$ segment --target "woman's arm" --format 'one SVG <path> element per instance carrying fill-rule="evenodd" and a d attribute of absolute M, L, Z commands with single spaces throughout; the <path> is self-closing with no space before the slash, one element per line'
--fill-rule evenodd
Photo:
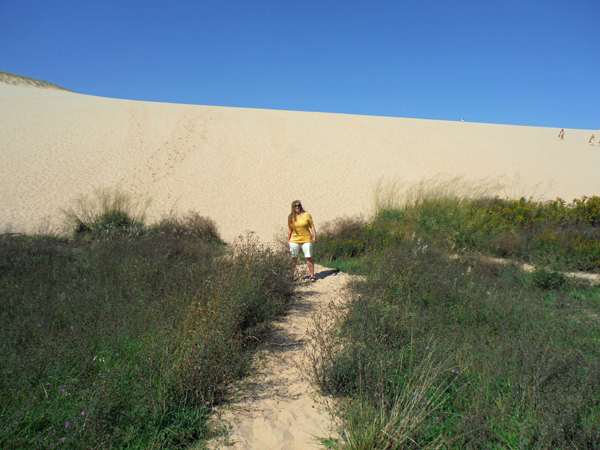
<path fill-rule="evenodd" d="M 315 226 L 314 225 L 311 227 L 312 237 L 312 242 L 315 243 L 316 243 L 317 237 Z"/>
<path fill-rule="evenodd" d="M 287 238 L 288 245 L 290 243 L 290 239 L 292 234 L 292 231 L 288 229 Z"/>

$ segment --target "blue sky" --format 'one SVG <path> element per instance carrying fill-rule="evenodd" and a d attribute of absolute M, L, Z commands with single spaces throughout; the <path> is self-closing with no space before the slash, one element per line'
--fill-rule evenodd
<path fill-rule="evenodd" d="M 128 0 L 76 1 L 0 0 L 0 70 L 45 80 L 84 94 L 118 98 L 164 102 L 404 117 L 566 128 L 598 129 L 600 125 L 600 0 L 502 0 L 342 1 L 184 0 Z"/>

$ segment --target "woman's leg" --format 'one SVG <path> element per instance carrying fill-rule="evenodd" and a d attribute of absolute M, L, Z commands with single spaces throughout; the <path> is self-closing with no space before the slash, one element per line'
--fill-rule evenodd
<path fill-rule="evenodd" d="M 310 274 L 311 280 L 315 279 L 314 278 L 314 270 L 313 247 L 313 243 L 303 243 L 302 248 L 307 264 Z"/>
<path fill-rule="evenodd" d="M 310 274 L 311 278 L 314 278 L 314 261 L 312 257 L 306 257 L 307 264 Z"/>
<path fill-rule="evenodd" d="M 291 275 L 293 279 L 293 277 L 295 273 L 295 268 L 297 264 L 300 249 L 300 245 L 296 243 L 289 243 L 290 252 L 292 265 Z"/>

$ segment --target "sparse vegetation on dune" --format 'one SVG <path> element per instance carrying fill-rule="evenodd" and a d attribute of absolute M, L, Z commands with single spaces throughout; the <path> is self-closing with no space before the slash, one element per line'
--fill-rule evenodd
<path fill-rule="evenodd" d="M 12 85 L 25 85 L 38 87 L 45 88 L 49 88 L 63 90 L 71 92 L 70 90 L 60 86 L 44 81 L 26 77 L 19 75 L 9 73 L 0 71 L 0 82 Z"/>
<path fill-rule="evenodd" d="M 568 204 L 561 200 L 546 202 L 460 195 L 418 196 L 408 203 L 383 204 L 371 220 L 343 218 L 329 225 L 328 231 L 320 236 L 319 260 L 331 266 L 349 269 L 364 275 L 346 291 L 347 304 L 339 313 L 320 318 L 319 332 L 313 338 L 312 371 L 322 391 L 338 398 L 342 423 L 340 449 L 460 448 L 531 448 L 600 448 L 600 288 L 564 276 L 564 270 L 600 269 L 598 254 L 598 197 L 584 198 Z M 533 273 L 523 272 L 517 264 L 497 265 L 480 255 L 506 256 L 538 265 Z"/>
<path fill-rule="evenodd" d="M 313 377 L 323 393 L 336 397 L 341 420 L 340 439 L 323 439 L 327 446 L 349 449 L 466 448 L 600 448 L 600 288 L 564 275 L 568 269 L 600 269 L 597 245 L 600 222 L 600 200 L 595 196 L 569 202 L 502 199 L 480 190 L 476 195 L 421 184 L 402 202 L 393 199 L 395 188 L 381 189 L 388 201 L 380 203 L 373 218 L 345 217 L 327 225 L 320 234 L 318 258 L 324 264 L 361 274 L 345 291 L 347 303 L 318 316 L 309 354 Z M 138 203 L 117 191 L 99 191 L 64 212 L 68 224 L 64 235 L 0 234 L 0 372 L 0 447 L 5 448 L 49 448 L 60 445 L 76 448 L 174 448 L 207 439 L 217 431 L 207 423 L 213 405 L 226 401 L 229 384 L 247 374 L 253 354 L 273 319 L 285 312 L 294 290 L 287 251 L 272 251 L 249 235 L 226 247 L 213 221 L 196 213 L 168 216 L 151 225 L 145 224 L 146 203 Z M 533 273 L 523 272 L 518 264 L 497 265 L 484 255 L 504 256 L 537 265 Z"/>
<path fill-rule="evenodd" d="M 399 194 L 402 186 L 396 183 L 377 186 L 374 204 L 374 217 L 369 222 L 359 217 L 338 219 L 335 223 L 327 225 L 320 243 L 320 261 L 336 266 L 351 263 L 348 258 L 387 247 L 397 241 L 415 236 L 427 240 L 440 251 L 458 253 L 478 251 L 494 256 L 511 258 L 527 263 L 549 266 L 554 270 L 571 271 L 581 270 L 600 271 L 600 197 L 584 197 L 568 203 L 561 198 L 551 201 L 540 201 L 525 198 L 513 199 L 488 195 L 498 190 L 493 186 L 470 184 L 459 177 L 439 183 L 423 182 Z"/>
<path fill-rule="evenodd" d="M 221 242 L 214 222 L 195 213 L 164 218 L 154 225 L 144 225 L 143 214 L 131 215 L 132 201 L 118 192 L 103 191 L 99 209 L 69 209 L 70 237 L 34 235 L 0 235 L 0 318 L 2 325 L 0 332 L 0 448 L 49 448 L 63 444 L 70 448 L 175 448 L 209 437 L 213 432 L 206 423 L 213 406 L 225 400 L 230 382 L 246 375 L 253 354 L 272 320 L 285 311 L 294 289 L 289 276 L 289 255 L 270 251 L 249 234 L 228 247 Z"/>

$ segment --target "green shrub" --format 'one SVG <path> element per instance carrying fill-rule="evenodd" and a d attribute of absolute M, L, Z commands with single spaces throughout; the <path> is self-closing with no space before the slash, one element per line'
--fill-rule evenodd
<path fill-rule="evenodd" d="M 218 231 L 216 223 L 210 218 L 202 216 L 196 212 L 190 212 L 182 216 L 173 215 L 164 217 L 155 224 L 149 228 L 149 233 L 160 233 L 172 237 L 206 239 L 216 241 L 220 241 L 220 237 Z"/>
<path fill-rule="evenodd" d="M 567 282 L 565 275 L 560 272 L 552 271 L 542 267 L 537 267 L 534 271 L 532 275 L 532 279 L 534 284 L 539 287 L 543 289 L 557 289 L 563 286 Z"/>
<path fill-rule="evenodd" d="M 77 237 L 83 235 L 90 235 L 94 238 L 112 238 L 116 234 L 138 234 L 144 232 L 144 222 L 146 211 L 149 205 L 150 201 L 137 201 L 130 195 L 118 189 L 98 189 L 90 196 L 82 196 L 77 199 L 74 206 L 63 211 L 65 218 L 65 226 L 67 231 Z"/>
<path fill-rule="evenodd" d="M 348 286 L 346 307 L 317 318 L 311 357 L 313 375 L 322 392 L 339 398 L 339 416 L 343 422 L 339 447 L 351 449 L 434 448 L 600 448 L 600 328 L 598 324 L 600 289 L 567 280 L 564 270 L 600 270 L 600 197 L 540 202 L 525 198 L 505 199 L 475 192 L 466 185 L 463 196 L 451 191 L 461 178 L 434 184 L 423 182 L 402 197 L 397 196 L 397 186 L 377 186 L 374 219 L 349 226 L 347 218 L 336 221 L 326 230 L 323 262 L 336 267 L 350 267 L 364 276 Z M 479 255 L 483 254 L 512 258 L 539 266 L 532 274 L 522 272 L 516 263 L 501 265 Z M 415 376 L 429 383 L 423 392 L 415 387 Z"/>
<path fill-rule="evenodd" d="M 227 248 L 222 245 L 213 222 L 194 213 L 182 218 L 175 217 L 141 233 L 114 233 L 110 239 L 67 239 L 59 237 L 17 235 L 0 237 L 0 363 L 0 448 L 49 448 L 64 444 L 71 448 L 177 448 L 211 436 L 208 418 L 213 406 L 226 399 L 230 383 L 248 372 L 254 352 L 272 320 L 286 310 L 294 288 L 289 276 L 289 256 L 264 247 L 250 236 Z M 104 224 L 109 230 L 128 225 L 124 214 L 107 214 L 85 223 Z"/>
<path fill-rule="evenodd" d="M 382 210 L 365 228 L 383 226 L 382 234 L 389 233 L 408 235 L 415 234 L 429 240 L 431 244 L 445 251 L 476 250 L 504 257 L 511 257 L 529 263 L 558 266 L 563 270 L 600 270 L 600 230 L 597 213 L 600 197 L 584 198 L 568 204 L 561 199 L 547 202 L 539 202 L 523 198 L 517 200 L 494 198 L 463 199 L 455 198 L 446 199 L 437 198 L 433 200 L 421 199 L 418 204 L 405 206 L 400 210 Z"/>
<path fill-rule="evenodd" d="M 333 222 L 325 224 L 319 238 L 318 255 L 317 261 L 328 266 L 352 272 L 360 271 L 360 264 L 358 260 L 367 253 L 374 252 L 403 240 L 405 232 L 397 227 L 390 226 L 390 222 L 375 221 L 368 224 L 363 217 L 342 217 Z"/>
<path fill-rule="evenodd" d="M 331 327 L 322 327 L 313 356 L 313 374 L 322 392 L 341 398 L 342 448 L 567 448 L 597 448 L 600 444 L 600 330 L 597 319 L 600 309 L 598 288 L 580 287 L 573 292 L 562 273 L 539 269 L 531 276 L 512 265 L 502 266 L 464 255 L 461 259 L 450 259 L 443 250 L 448 248 L 447 235 L 439 233 L 436 242 L 430 234 L 449 214 L 435 212 L 436 207 L 428 210 L 431 228 L 417 237 L 422 229 L 417 226 L 415 238 L 400 240 L 378 252 L 366 253 L 360 258 L 364 278 L 351 284 L 344 313 Z M 444 374 L 429 377 L 429 388 L 422 392 L 411 387 L 415 373 Z M 410 392 L 426 401 L 415 404 Z M 425 360 L 428 368 L 425 372 L 416 370 Z M 378 217 L 380 225 L 389 219 Z M 392 227 L 401 222 L 391 220 Z M 414 424 L 406 428 L 397 424 Z"/>
<path fill-rule="evenodd" d="M 364 237 L 365 220 L 361 217 L 345 217 L 337 219 L 335 223 L 325 223 L 319 237 L 319 261 L 333 262 L 342 259 L 355 257 L 364 253 L 367 248 L 367 243 Z"/>

